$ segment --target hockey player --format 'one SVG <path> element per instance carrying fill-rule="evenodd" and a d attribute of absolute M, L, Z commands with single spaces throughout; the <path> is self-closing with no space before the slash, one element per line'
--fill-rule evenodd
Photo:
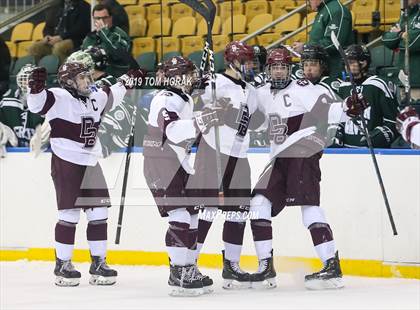
<path fill-rule="evenodd" d="M 251 225 L 256 251 L 259 261 L 259 270 L 250 276 L 254 286 L 274 287 L 276 274 L 273 261 L 271 218 L 277 215 L 287 206 L 301 206 L 303 224 L 310 232 L 316 252 L 324 264 L 324 268 L 319 272 L 305 276 L 305 286 L 310 289 L 337 288 L 343 287 L 342 275 L 340 264 L 331 229 L 320 206 L 320 170 L 319 163 L 324 145 L 324 139 L 317 134 L 317 127 L 325 123 L 336 123 L 342 118 L 343 107 L 342 102 L 334 102 L 327 91 L 321 87 L 315 86 L 307 79 L 291 80 L 291 58 L 289 52 L 284 49 L 275 49 L 269 52 L 267 63 L 267 70 L 270 83 L 263 87 L 258 89 L 258 101 L 265 110 L 265 114 L 267 118 L 267 128 L 271 143 L 270 150 L 270 161 L 262 173 L 254 190 L 250 209 L 253 214 L 258 214 L 257 218 L 251 220 Z M 354 98 L 347 98 L 346 103 L 350 108 L 347 113 L 354 115 L 360 112 L 364 108 L 363 103 Z"/>
<path fill-rule="evenodd" d="M 254 45 L 253 47 L 255 63 L 254 68 L 255 75 L 254 80 L 250 82 L 253 86 L 258 87 L 265 85 L 267 81 L 267 79 L 265 70 L 265 66 L 267 55 L 267 50 L 261 45 Z"/>
<path fill-rule="evenodd" d="M 419 116 L 414 108 L 410 106 L 407 106 L 401 111 L 397 117 L 396 122 L 396 127 L 402 136 L 404 140 L 411 144 L 414 149 L 420 149 L 420 121 Z"/>
<path fill-rule="evenodd" d="M 396 98 L 384 80 L 377 76 L 373 76 L 369 75 L 368 70 L 371 60 L 371 56 L 369 51 L 365 46 L 357 45 L 352 45 L 347 48 L 345 52 L 349 60 L 350 70 L 353 75 L 358 93 L 363 95 L 369 104 L 369 107 L 365 110 L 364 115 L 367 122 L 367 128 L 372 141 L 373 147 L 384 148 L 388 148 L 396 138 L 398 134 L 395 127 L 395 120 L 398 113 L 398 103 Z M 345 147 L 367 147 L 367 142 L 361 129 L 361 120 L 348 120 L 344 126 L 344 133 L 343 142 Z M 339 91 L 339 95 L 343 98 L 352 95 L 352 86 L 350 82 L 343 82 L 340 86 Z"/>
<path fill-rule="evenodd" d="M 220 110 L 214 110 L 207 108 L 195 118 L 193 111 L 193 101 L 190 95 L 196 76 L 197 71 L 195 66 L 189 59 L 178 56 L 166 60 L 163 65 L 164 74 L 166 79 L 163 85 L 167 88 L 159 92 L 152 100 L 148 119 L 149 127 L 143 143 L 144 149 L 144 176 L 156 203 L 161 216 L 168 218 L 169 227 L 167 231 L 165 240 L 170 261 L 170 273 L 168 282 L 171 296 L 196 296 L 211 292 L 212 280 L 200 273 L 196 265 L 195 253 L 197 241 L 198 209 L 188 203 L 187 197 L 186 186 L 188 178 L 195 171 L 189 162 L 191 146 L 200 130 L 206 132 L 220 121 Z"/>
<path fill-rule="evenodd" d="M 228 102 L 233 105 L 226 113 L 223 126 L 219 126 L 219 137 L 215 137 L 215 132 L 214 128 L 203 134 L 199 142 L 195 162 L 195 175 L 190 177 L 189 186 L 195 197 L 199 197 L 197 204 L 204 204 L 204 210 L 199 220 L 197 254 L 198 256 L 211 226 L 218 208 L 228 212 L 224 222 L 223 235 L 224 248 L 223 255 L 223 269 L 222 276 L 224 280 L 223 287 L 227 289 L 250 286 L 250 275 L 242 270 L 239 265 L 247 213 L 249 206 L 251 181 L 250 180 L 250 168 L 247 157 L 247 152 L 250 141 L 248 129 L 256 129 L 264 122 L 264 116 L 257 108 L 255 97 L 255 88 L 244 81 L 253 69 L 254 65 L 254 55 L 252 47 L 237 41 L 233 41 L 227 45 L 224 54 L 224 58 L 227 68 L 225 73 L 216 75 L 216 98 L 217 103 Z M 220 183 L 218 184 L 215 144 L 215 138 L 220 138 L 220 156 L 221 172 L 225 203 L 220 205 L 218 196 Z M 202 98 L 205 105 L 213 105 L 213 93 L 210 85 L 205 88 Z"/>
<path fill-rule="evenodd" d="M 301 55 L 301 66 L 303 70 L 304 77 L 313 83 L 314 85 L 318 85 L 325 88 L 334 100 L 339 100 L 338 91 L 342 81 L 337 78 L 333 78 L 329 76 L 329 67 L 328 69 L 329 58 L 328 54 L 323 47 L 317 45 L 305 44 L 303 47 L 303 51 Z M 327 129 L 329 134 L 327 145 L 334 147 L 342 147 L 343 143 L 344 125 L 339 123 L 340 124 L 330 124 Z"/>
<path fill-rule="evenodd" d="M 25 147 L 29 147 L 29 142 L 35 132 L 35 128 L 43 122 L 44 118 L 29 111 L 27 105 L 27 94 L 28 78 L 35 66 L 31 64 L 24 65 L 16 76 L 17 88 L 11 88 L 4 94 L 0 103 L 0 129 L 3 133 L 3 139 L 0 139 L 0 153 L 5 152 L 5 146 L 8 140 L 14 146 Z"/>
<path fill-rule="evenodd" d="M 50 141 L 52 150 L 51 173 L 56 192 L 58 212 L 58 221 L 55 228 L 55 236 L 56 264 L 54 272 L 56 276 L 55 284 L 59 286 L 75 286 L 79 284 L 81 275 L 74 267 L 71 261 L 74 245 L 76 226 L 79 220 L 81 208 L 85 211 L 88 221 L 87 236 L 92 262 L 89 271 L 91 275 L 90 284 L 95 285 L 113 285 L 116 281 L 117 272 L 106 265 L 107 216 L 110 205 L 108 189 L 98 159 L 101 153 L 101 146 L 97 138 L 97 131 L 103 112 L 121 103 L 126 91 L 126 85 L 129 78 L 139 74 L 136 70 L 122 77 L 120 82 L 103 90 L 92 87 L 93 82 L 89 68 L 80 63 L 65 63 L 58 69 L 58 79 L 62 88 L 45 88 L 47 76 L 45 68 L 33 68 L 29 81 L 28 107 L 31 111 L 45 116 L 51 127 L 51 137 Z"/>

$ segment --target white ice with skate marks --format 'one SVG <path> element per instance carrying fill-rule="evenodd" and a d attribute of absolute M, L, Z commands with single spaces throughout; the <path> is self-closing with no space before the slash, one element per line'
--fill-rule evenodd
<path fill-rule="evenodd" d="M 83 273 L 79 287 L 58 287 L 54 286 L 54 262 L 34 262 L 18 261 L 18 262 L 0 262 L 0 310 L 17 309 L 132 309 L 201 309 L 314 309 L 420 309 L 420 280 L 354 277 L 344 276 L 346 288 L 338 290 L 318 291 L 309 291 L 304 288 L 303 279 L 304 274 L 277 274 L 277 288 L 268 290 L 251 290 L 229 291 L 222 289 L 221 269 L 201 269 L 215 281 L 213 294 L 192 298 L 174 298 L 167 295 L 168 268 L 164 266 L 160 267 L 126 266 L 113 266 L 119 273 L 116 285 L 101 287 L 89 285 L 88 263 L 75 263 L 76 269 Z"/>

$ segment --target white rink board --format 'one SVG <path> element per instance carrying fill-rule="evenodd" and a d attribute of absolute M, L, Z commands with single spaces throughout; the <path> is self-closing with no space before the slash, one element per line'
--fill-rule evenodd
<path fill-rule="evenodd" d="M 334 233 L 334 237 L 342 258 L 353 259 L 365 259 L 395 262 L 420 263 L 420 155 L 377 155 L 399 235 L 393 236 L 371 160 L 369 154 L 324 154 L 321 163 L 322 170 L 321 197 L 322 204 Z M 44 153 L 35 159 L 30 153 L 9 153 L 7 158 L 0 160 L 0 248 L 49 248 L 53 247 L 56 218 L 55 194 L 50 174 L 50 153 Z M 157 252 L 164 252 L 164 237 L 167 227 L 165 219 L 160 218 L 143 178 L 143 157 L 141 153 L 134 153 L 131 160 L 130 174 L 121 242 L 118 246 L 113 244 L 115 234 L 124 165 L 124 153 L 117 153 L 106 159 L 101 161 L 111 193 L 113 206 L 110 211 L 109 220 L 109 248 L 117 250 L 137 250 Z M 309 234 L 301 223 L 300 207 L 289 207 L 273 220 L 274 226 L 274 247 L 276 256 L 316 257 Z M 211 229 L 203 253 L 220 253 L 222 247 L 221 236 L 223 220 L 218 219 Z M 254 184 L 265 165 L 268 153 L 251 153 L 249 156 Z M 76 248 L 88 249 L 85 239 L 85 219 L 82 215 L 81 222 L 77 229 Z M 245 235 L 243 254 L 254 255 L 254 250 L 250 229 L 248 223 Z"/>

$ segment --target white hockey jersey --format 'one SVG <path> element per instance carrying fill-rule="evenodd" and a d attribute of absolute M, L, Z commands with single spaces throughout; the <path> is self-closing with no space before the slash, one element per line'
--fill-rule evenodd
<path fill-rule="evenodd" d="M 122 101 L 127 90 L 120 82 L 108 88 L 109 94 L 102 89 L 92 92 L 86 100 L 74 97 L 67 90 L 60 88 L 52 88 L 44 90 L 38 94 L 28 94 L 27 100 L 30 111 L 45 116 L 51 127 L 50 143 L 53 153 L 62 159 L 79 165 L 92 166 L 96 165 L 98 158 L 102 156 L 101 146 L 100 141 L 96 139 L 98 129 L 104 110 L 112 109 Z"/>
<path fill-rule="evenodd" d="M 258 105 L 256 98 L 256 89 L 251 85 L 242 81 L 234 79 L 224 74 L 216 74 L 216 98 L 230 98 L 230 102 L 233 106 L 235 115 L 231 116 L 234 120 L 231 122 L 219 127 L 220 152 L 226 155 L 241 158 L 246 158 L 250 140 L 248 128 L 251 115 L 257 111 Z M 212 127 L 207 134 L 202 135 L 208 145 L 215 149 L 215 131 Z M 202 98 L 205 105 L 212 105 L 212 93 L 211 84 L 205 88 Z"/>
<path fill-rule="evenodd" d="M 268 84 L 258 89 L 258 100 L 260 109 L 263 110 L 266 116 L 266 122 L 265 127 L 267 128 L 270 141 L 270 158 L 274 157 L 287 148 L 304 138 L 312 140 L 310 143 L 318 143 L 322 148 L 322 141 L 318 141 L 316 136 L 314 136 L 318 125 L 323 122 L 326 125 L 340 122 L 344 115 L 341 101 L 334 102 L 329 93 L 324 87 L 318 85 L 314 85 L 306 79 L 292 80 L 286 88 L 278 90 L 271 90 L 271 84 Z"/>
<path fill-rule="evenodd" d="M 192 174 L 194 171 L 190 162 L 190 147 L 197 134 L 193 112 L 194 103 L 192 97 L 178 90 L 161 90 L 153 99 L 150 106 L 150 110 L 148 118 L 148 133 L 144 138 L 143 144 L 144 148 L 144 156 L 161 157 L 176 157 L 187 173 Z"/>

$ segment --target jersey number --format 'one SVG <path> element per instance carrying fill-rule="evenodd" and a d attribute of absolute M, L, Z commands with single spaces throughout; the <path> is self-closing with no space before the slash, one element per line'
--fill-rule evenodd
<path fill-rule="evenodd" d="M 287 138 L 288 126 L 282 122 L 282 120 L 278 114 L 269 114 L 269 139 L 275 143 L 276 144 L 282 144 L 286 139 Z"/>
<path fill-rule="evenodd" d="M 92 147 L 95 145 L 97 134 L 97 128 L 95 127 L 95 123 L 93 118 L 91 117 L 82 117 L 81 130 L 80 138 L 84 139 L 84 143 L 85 147 Z"/>

